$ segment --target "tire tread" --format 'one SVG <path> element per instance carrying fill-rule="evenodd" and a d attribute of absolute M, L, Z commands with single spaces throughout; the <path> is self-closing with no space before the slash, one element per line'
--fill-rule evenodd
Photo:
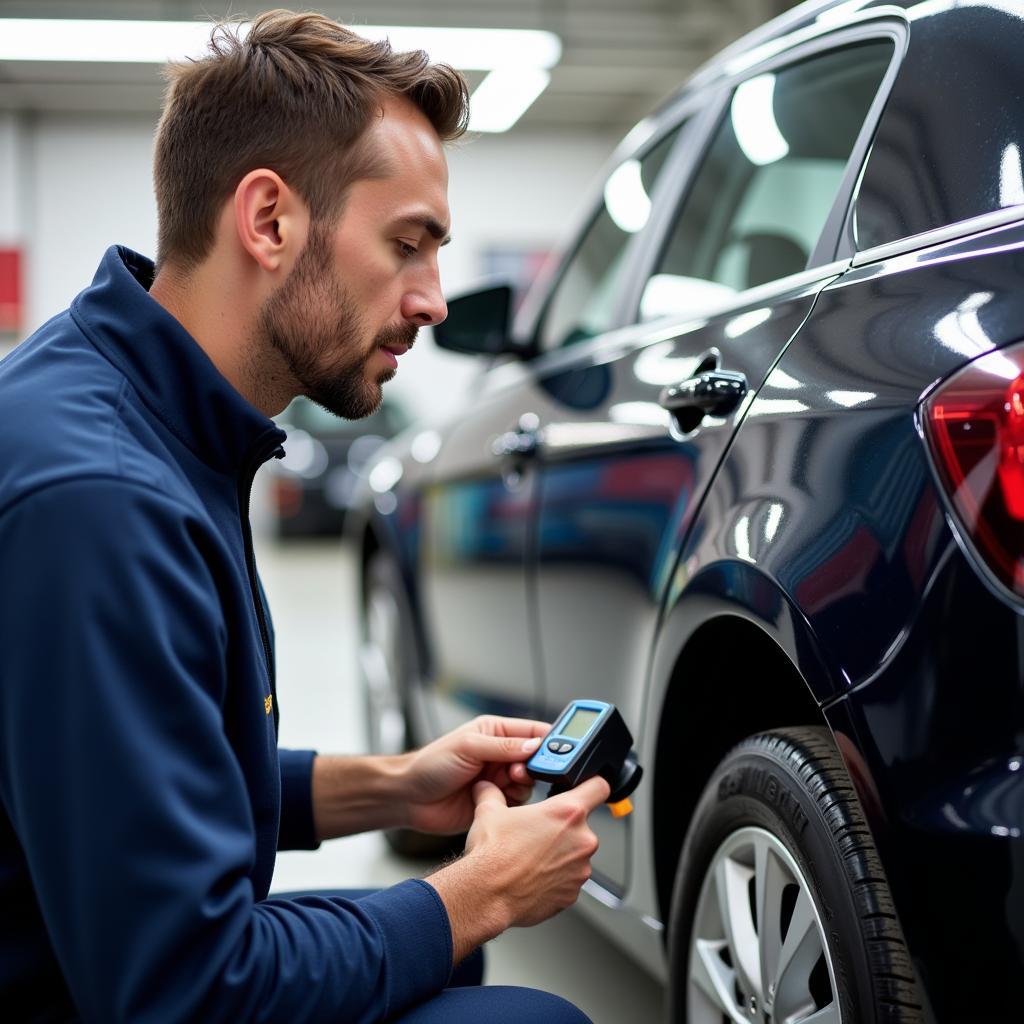
<path fill-rule="evenodd" d="M 867 822 L 841 756 L 826 728 L 795 727 L 775 730 L 743 740 L 733 753 L 753 752 L 775 758 L 802 781 L 835 840 L 855 900 L 861 933 L 866 946 L 879 1015 L 884 1024 L 924 1024 L 926 1018 L 918 992 L 911 959 L 888 887 L 886 876 Z"/>

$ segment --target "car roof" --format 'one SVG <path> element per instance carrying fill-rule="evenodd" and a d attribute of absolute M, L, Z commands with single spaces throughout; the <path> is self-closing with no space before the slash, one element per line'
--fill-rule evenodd
<path fill-rule="evenodd" d="M 600 198 L 607 175 L 624 161 L 646 150 L 693 112 L 708 108 L 708 100 L 740 76 L 802 47 L 843 33 L 849 38 L 859 26 L 900 22 L 907 45 L 900 58 L 899 72 L 887 97 L 858 194 L 862 248 L 868 249 L 991 213 L 991 179 L 998 180 L 1004 147 L 1019 144 L 1018 114 L 1009 101 L 992 107 L 991 96 L 1010 97 L 1019 94 L 1021 77 L 1016 53 L 1020 40 L 1022 0 L 809 0 L 741 37 L 704 64 L 663 103 L 634 126 L 606 160 L 580 220 L 576 221 L 519 309 L 513 330 L 516 338 L 529 338 L 542 313 L 551 280 Z M 963 59 L 965 54 L 985 54 L 984 73 L 967 74 L 982 62 Z M 927 194 L 921 193 L 921 166 L 935 185 Z M 913 121 L 913 155 L 908 155 L 908 127 Z"/>
<path fill-rule="evenodd" d="M 881 16 L 887 13 L 902 13 L 902 9 L 913 4 L 914 0 L 820 0 L 805 0 L 805 2 L 751 31 L 730 44 L 698 68 L 675 95 L 672 100 L 687 92 L 702 88 L 731 73 L 734 61 L 770 43 L 787 43 L 786 36 L 795 36 L 794 44 L 805 31 L 814 27 L 823 14 L 828 13 L 828 29 L 838 30 L 861 19 L 869 11 Z"/>

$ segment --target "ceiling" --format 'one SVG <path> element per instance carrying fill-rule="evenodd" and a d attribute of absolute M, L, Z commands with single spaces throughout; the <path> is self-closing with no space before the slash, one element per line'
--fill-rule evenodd
<path fill-rule="evenodd" d="M 558 34 L 564 47 L 561 62 L 553 69 L 550 85 L 512 130 L 622 133 L 671 93 L 693 70 L 728 43 L 794 5 L 796 0 L 437 0 L 428 4 L 405 0 L 309 0 L 294 6 L 319 10 L 351 25 L 378 24 L 547 29 Z M 154 66 L 133 64 L 64 64 L 0 61 L 0 109 L 31 111 L 95 111 L 157 113 L 163 88 Z M 37 17 L 187 20 L 245 13 L 250 15 L 279 4 L 229 3 L 224 0 L 30 0 L 0 0 L 0 17 Z M 468 75 L 472 86 L 483 76 L 478 73 Z"/>

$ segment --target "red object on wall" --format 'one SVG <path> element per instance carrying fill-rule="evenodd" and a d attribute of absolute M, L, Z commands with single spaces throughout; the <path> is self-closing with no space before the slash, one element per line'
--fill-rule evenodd
<path fill-rule="evenodd" d="M 21 263 L 21 250 L 17 248 L 0 248 L 0 331 L 17 331 L 21 328 L 23 315 L 23 305 Z"/>

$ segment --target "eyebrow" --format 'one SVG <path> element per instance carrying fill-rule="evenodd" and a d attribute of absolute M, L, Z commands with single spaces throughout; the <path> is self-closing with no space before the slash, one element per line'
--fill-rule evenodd
<path fill-rule="evenodd" d="M 434 239 L 439 240 L 442 246 L 449 244 L 451 239 L 444 226 L 429 214 L 412 214 L 398 218 L 399 222 L 418 226 L 426 230 Z"/>

